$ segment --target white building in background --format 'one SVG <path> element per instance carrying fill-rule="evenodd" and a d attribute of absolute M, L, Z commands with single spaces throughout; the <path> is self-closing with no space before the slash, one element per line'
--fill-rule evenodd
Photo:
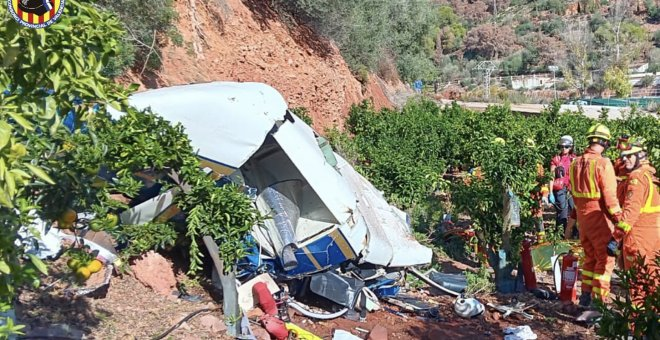
<path fill-rule="evenodd" d="M 510 79 L 512 89 L 515 90 L 525 89 L 527 90 L 552 88 L 553 84 L 553 78 L 551 74 L 532 74 L 534 75 L 511 76 L 509 77 Z M 555 80 L 560 81 L 560 77 Z"/>

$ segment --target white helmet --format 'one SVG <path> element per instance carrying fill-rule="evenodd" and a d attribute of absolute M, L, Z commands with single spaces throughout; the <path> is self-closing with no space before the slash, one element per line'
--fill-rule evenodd
<path fill-rule="evenodd" d="M 561 137 L 558 145 L 561 146 L 573 146 L 573 138 L 569 135 L 565 135 Z"/>
<path fill-rule="evenodd" d="M 466 298 L 460 297 L 455 300 L 454 307 L 456 313 L 460 316 L 464 318 L 471 318 L 475 316 L 479 315 L 483 313 L 485 309 L 482 303 L 477 300 L 473 298 Z"/>

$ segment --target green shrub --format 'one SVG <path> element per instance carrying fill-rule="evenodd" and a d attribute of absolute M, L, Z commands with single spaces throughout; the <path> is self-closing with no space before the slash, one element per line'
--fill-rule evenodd
<path fill-rule="evenodd" d="M 656 23 L 660 21 L 660 7 L 657 6 L 655 1 L 649 0 L 645 0 L 644 2 L 647 10 L 647 19 L 649 22 Z"/>
<path fill-rule="evenodd" d="M 412 81 L 418 79 L 422 79 L 427 80 L 436 79 L 438 75 L 438 69 L 430 58 L 423 54 L 411 55 L 413 54 L 406 54 L 399 56 L 397 61 L 397 65 L 402 79 L 406 81 Z"/>
<path fill-rule="evenodd" d="M 660 320 L 658 316 L 660 312 L 660 290 L 657 285 L 660 280 L 660 272 L 644 264 L 644 258 L 638 257 L 629 270 L 614 270 L 621 281 L 621 288 L 627 293 L 631 288 L 640 289 L 646 297 L 635 309 L 630 300 L 619 295 L 613 299 L 612 305 L 606 305 L 600 301 L 596 301 L 597 308 L 602 314 L 598 335 L 610 339 L 625 339 L 632 335 L 634 339 L 657 339 L 660 334 Z M 660 267 L 660 253 L 656 253 L 655 264 Z"/>
<path fill-rule="evenodd" d="M 300 118 L 307 124 L 310 126 L 313 126 L 313 120 L 309 113 L 309 112 L 308 108 L 300 106 L 300 107 L 289 108 L 294 114 Z"/>
<path fill-rule="evenodd" d="M 534 30 L 534 26 L 530 21 L 526 21 L 522 23 L 521 23 L 515 28 L 515 32 L 517 36 L 523 36 L 530 32 Z"/>
<path fill-rule="evenodd" d="M 316 32 L 336 42 L 349 66 L 356 73 L 362 66 L 371 71 L 376 70 L 380 59 L 386 54 L 395 57 L 400 75 L 407 81 L 425 77 L 426 74 L 433 74 L 431 57 L 433 59 L 436 49 L 435 43 L 438 34 L 442 28 L 447 28 L 454 39 L 447 49 L 455 49 L 465 31 L 456 15 L 447 7 L 442 7 L 438 10 L 430 0 L 408 2 L 374 1 L 367 0 L 341 1 L 321 0 L 317 1 L 301 0 L 274 0 L 273 3 L 278 12 L 288 13 L 314 28 Z M 402 63 L 401 58 L 407 61 Z"/>
<path fill-rule="evenodd" d="M 654 84 L 655 78 L 654 76 L 650 75 L 646 75 L 640 80 L 639 85 L 642 87 L 648 87 Z"/>
<path fill-rule="evenodd" d="M 491 279 L 491 275 L 486 266 L 481 266 L 476 273 L 469 271 L 464 271 L 467 281 L 467 287 L 465 293 L 468 296 L 474 296 L 478 294 L 487 295 L 495 290 L 495 285 Z"/>
<path fill-rule="evenodd" d="M 174 0 L 165 0 L 161 1 L 155 0 L 125 0 L 119 1 L 99 0 L 98 4 L 116 14 L 120 19 L 127 31 L 126 40 L 133 46 L 134 58 L 129 58 L 130 48 L 123 52 L 124 56 L 121 60 L 116 62 L 117 66 L 110 65 L 107 72 L 111 75 L 116 74 L 126 67 L 136 66 L 140 71 L 145 64 L 147 70 L 155 70 L 161 67 L 160 46 L 164 45 L 165 39 L 169 38 L 176 42 L 182 42 L 179 34 L 175 25 L 178 16 L 174 8 Z M 150 51 L 153 43 L 154 50 Z"/>
<path fill-rule="evenodd" d="M 608 21 L 599 13 L 595 13 L 597 14 L 592 15 L 590 19 L 589 24 L 590 29 L 592 32 L 596 32 L 600 27 L 608 25 Z"/>
<path fill-rule="evenodd" d="M 655 47 L 660 47 L 660 30 L 655 32 L 654 31 L 653 38 L 653 42 Z"/>
<path fill-rule="evenodd" d="M 651 73 L 660 72 L 660 48 L 653 48 L 649 53 L 649 60 L 648 58 L 649 65 L 648 72 L 653 72 Z"/>
<path fill-rule="evenodd" d="M 537 1 L 536 6 L 537 10 L 544 10 L 552 12 L 558 15 L 563 15 L 566 8 L 566 4 L 564 1 L 560 0 L 540 0 L 542 1 Z"/>
<path fill-rule="evenodd" d="M 561 17 L 555 17 L 555 18 L 549 21 L 543 22 L 541 25 L 541 31 L 546 34 L 559 37 L 560 36 L 562 31 L 565 27 L 565 24 Z"/>
<path fill-rule="evenodd" d="M 520 74 L 524 71 L 523 58 L 523 53 L 521 52 L 512 55 L 508 57 L 505 61 L 501 63 L 500 67 L 501 71 L 501 75 L 506 75 L 504 76 L 512 75 L 516 75 Z"/>

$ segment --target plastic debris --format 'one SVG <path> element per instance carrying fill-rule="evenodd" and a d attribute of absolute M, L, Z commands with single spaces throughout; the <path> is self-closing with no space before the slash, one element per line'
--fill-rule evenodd
<path fill-rule="evenodd" d="M 336 303 L 349 308 L 353 308 L 356 302 L 357 296 L 364 286 L 364 282 L 358 279 L 351 278 L 340 275 L 334 272 L 326 272 L 312 275 L 309 288 L 313 293 L 326 298 Z"/>
<path fill-rule="evenodd" d="M 296 335 L 297 339 L 302 340 L 323 340 L 323 339 L 308 331 L 292 323 L 286 323 L 286 329 L 290 332 Z"/>
<path fill-rule="evenodd" d="M 356 336 L 349 332 L 344 330 L 338 330 L 338 329 L 334 331 L 332 340 L 361 340 L 361 338 L 357 336 Z"/>
<path fill-rule="evenodd" d="M 245 310 L 249 310 L 253 308 L 259 300 L 253 294 L 253 287 L 258 283 L 263 283 L 266 287 L 269 293 L 273 294 L 277 293 L 280 289 L 270 276 L 268 273 L 264 273 L 244 283 L 236 289 L 238 290 L 239 304 L 240 308 Z"/>
<path fill-rule="evenodd" d="M 504 333 L 505 335 L 504 340 L 533 340 L 537 339 L 537 335 L 533 332 L 530 326 L 525 325 L 523 326 L 511 327 L 505 328 Z"/>
<path fill-rule="evenodd" d="M 465 275 L 461 274 L 449 274 L 432 271 L 429 274 L 429 278 L 438 284 L 450 290 L 457 292 L 462 292 L 466 290 L 467 284 L 467 279 Z"/>
<path fill-rule="evenodd" d="M 518 303 L 512 307 L 513 306 L 500 305 L 496 305 L 489 303 L 486 305 L 488 306 L 502 313 L 503 313 L 503 318 L 505 318 L 513 313 L 516 313 L 530 320 L 534 319 L 533 315 L 526 313 L 525 310 L 526 310 L 534 306 L 534 305 L 527 306 L 523 303 Z"/>
<path fill-rule="evenodd" d="M 480 315 L 484 313 L 485 309 L 482 303 L 477 300 L 473 298 L 468 298 L 460 297 L 455 300 L 454 307 L 455 312 L 460 316 L 464 318 L 471 318 Z"/>

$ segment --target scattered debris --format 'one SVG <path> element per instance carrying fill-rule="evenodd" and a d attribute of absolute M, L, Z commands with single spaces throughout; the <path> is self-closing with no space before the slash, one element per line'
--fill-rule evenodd
<path fill-rule="evenodd" d="M 576 319 L 577 322 L 581 322 L 590 324 L 598 320 L 602 315 L 602 314 L 596 311 L 591 310 L 587 310 L 587 311 L 582 312 Z"/>
<path fill-rule="evenodd" d="M 332 340 L 361 340 L 363 339 L 347 331 L 343 330 L 337 330 L 339 329 L 335 330 L 334 331 Z"/>
<path fill-rule="evenodd" d="M 465 275 L 461 274 L 452 274 L 442 273 L 438 272 L 433 269 L 428 275 L 430 279 L 447 289 L 451 290 L 455 292 L 463 293 L 467 286 L 467 279 Z"/>
<path fill-rule="evenodd" d="M 460 297 L 455 300 L 454 307 L 455 312 L 460 316 L 464 318 L 471 318 L 480 315 L 484 313 L 485 309 L 482 303 L 477 300 L 473 298 L 466 298 Z"/>
<path fill-rule="evenodd" d="M 298 339 L 311 340 L 322 340 L 321 338 L 310 332 L 292 323 L 286 323 L 286 329 L 290 332 L 294 334 Z"/>
<path fill-rule="evenodd" d="M 503 338 L 506 340 L 533 340 L 537 339 L 537 335 L 533 332 L 530 326 L 524 325 L 525 326 L 509 327 L 504 330 L 505 337 Z"/>
<path fill-rule="evenodd" d="M 513 313 L 519 314 L 525 318 L 530 320 L 534 319 L 533 315 L 527 313 L 524 311 L 534 306 L 534 304 L 526 307 L 524 303 L 517 302 L 514 306 L 499 305 L 495 305 L 491 303 L 488 303 L 487 306 L 492 308 L 502 313 L 503 313 L 503 318 L 505 318 Z"/>

